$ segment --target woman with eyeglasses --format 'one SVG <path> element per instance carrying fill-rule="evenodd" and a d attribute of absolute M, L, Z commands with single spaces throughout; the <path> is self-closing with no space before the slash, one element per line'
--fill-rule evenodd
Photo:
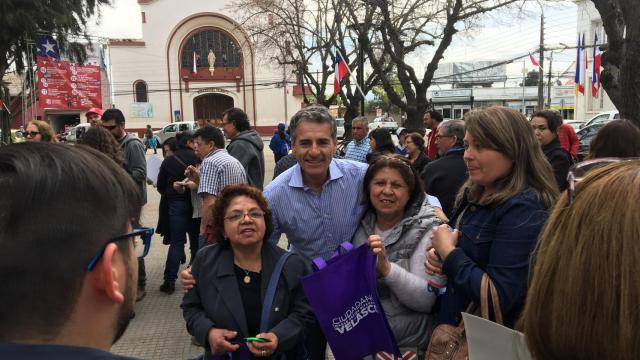
<path fill-rule="evenodd" d="M 271 213 L 266 200 L 258 189 L 245 184 L 227 186 L 216 201 L 213 213 L 213 232 L 217 243 L 203 248 L 198 252 L 192 268 L 195 285 L 186 294 L 182 302 L 183 314 L 189 331 L 205 348 L 204 359 L 211 359 L 215 356 L 228 356 L 233 359 L 239 359 L 241 351 L 253 358 L 280 359 L 285 353 L 288 359 L 303 359 L 297 351 L 304 340 L 305 332 L 315 321 L 299 279 L 309 273 L 308 265 L 297 255 L 293 254 L 287 259 L 281 272 L 277 278 L 277 288 L 268 315 L 267 330 L 261 332 L 261 315 L 265 293 L 277 263 L 285 251 L 266 241 L 272 231 Z"/>
<path fill-rule="evenodd" d="M 52 128 L 47 122 L 39 120 L 33 120 L 28 123 L 24 132 L 25 140 L 27 142 L 42 142 L 57 143 L 58 141 Z"/>
<path fill-rule="evenodd" d="M 418 133 L 409 133 L 405 138 L 405 143 L 404 145 L 407 152 L 407 155 L 413 166 L 418 174 L 420 174 L 429 161 L 428 157 L 424 154 L 425 146 L 425 142 L 423 136 Z"/>
<path fill-rule="evenodd" d="M 469 179 L 462 187 L 456 200 L 456 208 L 449 223 L 453 230 L 447 225 L 439 226 L 432 238 L 433 248 L 428 251 L 426 266 L 428 274 L 443 274 L 447 276 L 446 290 L 440 302 L 439 323 L 457 325 L 461 322 L 461 312 L 465 311 L 470 303 L 480 304 L 481 280 L 486 273 L 497 289 L 505 326 L 512 328 L 522 309 L 527 291 L 530 257 L 547 216 L 547 211 L 553 204 L 558 194 L 551 167 L 545 157 L 528 121 L 520 112 L 504 107 L 493 107 L 470 112 L 465 115 L 464 159 L 469 172 Z"/>
<path fill-rule="evenodd" d="M 399 155 L 380 155 L 369 167 L 365 175 L 363 191 L 365 201 L 369 208 L 363 217 L 353 239 L 354 246 L 368 244 L 377 257 L 378 288 L 381 302 L 398 345 L 403 354 L 410 352 L 422 355 L 426 347 L 431 329 L 435 321 L 431 311 L 437 295 L 429 290 L 427 282 L 430 276 L 425 273 L 423 265 L 427 248 L 431 246 L 431 229 L 441 223 L 425 196 L 419 177 L 408 159 Z"/>
<path fill-rule="evenodd" d="M 640 344 L 638 338 L 640 291 L 640 282 L 638 276 L 640 272 L 640 222 L 637 217 L 640 212 L 640 160 L 626 161 L 605 158 L 602 163 L 589 161 L 584 163 L 593 169 L 586 173 L 582 162 L 576 165 L 574 179 L 584 178 L 575 184 L 575 191 L 562 195 L 552 211 L 538 244 L 531 284 L 521 321 L 526 340 L 533 357 L 537 359 L 640 359 Z"/>
<path fill-rule="evenodd" d="M 538 140 L 547 159 L 551 165 L 560 191 L 564 191 L 567 187 L 567 183 L 566 179 L 569 168 L 571 165 L 571 157 L 569 153 L 561 147 L 557 132 L 562 124 L 562 117 L 557 113 L 550 110 L 544 110 L 534 113 L 530 121 L 535 135 Z"/>

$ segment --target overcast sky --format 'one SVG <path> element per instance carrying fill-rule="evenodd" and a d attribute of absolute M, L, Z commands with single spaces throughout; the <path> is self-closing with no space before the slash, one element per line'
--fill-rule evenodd
<path fill-rule="evenodd" d="M 481 60 L 505 60 L 533 51 L 538 47 L 540 26 L 540 7 L 534 3 L 528 5 L 523 15 L 517 18 L 514 13 L 501 12 L 485 18 L 477 29 L 470 33 L 459 33 L 446 53 L 442 62 L 469 62 Z M 141 38 L 140 8 L 136 0 L 114 0 L 114 7 L 103 7 L 101 22 L 90 27 L 91 33 L 98 36 L 117 38 Z M 568 1 L 554 6 L 545 6 L 545 41 L 547 45 L 558 45 L 562 43 L 575 47 L 577 40 L 576 22 L 577 12 L 575 3 Z M 575 49 L 554 52 L 553 72 L 554 76 L 570 67 L 575 58 Z M 523 63 L 521 59 L 518 63 L 507 65 L 507 74 L 510 80 L 507 85 L 514 85 L 521 81 Z M 424 71 L 426 64 L 421 59 L 430 59 L 432 52 L 427 46 L 412 62 L 416 70 Z M 528 59 L 524 64 L 528 70 L 534 69 L 531 63 Z"/>

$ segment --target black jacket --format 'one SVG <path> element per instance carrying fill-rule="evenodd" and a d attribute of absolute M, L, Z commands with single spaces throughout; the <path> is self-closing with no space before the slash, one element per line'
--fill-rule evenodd
<path fill-rule="evenodd" d="M 184 173 L 187 166 L 191 165 L 195 166 L 197 159 L 197 157 L 193 151 L 189 149 L 179 149 L 170 156 L 164 159 L 160 168 L 157 181 L 157 190 L 162 196 L 168 199 L 179 199 L 190 200 L 190 194 L 188 190 L 181 194 L 175 191 L 172 184 L 176 181 L 181 181 L 185 179 Z"/>
<path fill-rule="evenodd" d="M 208 331 L 212 328 L 221 328 L 238 332 L 238 339 L 257 335 L 248 333 L 246 317 L 234 269 L 233 253 L 229 246 L 211 245 L 199 250 L 191 270 L 197 285 L 185 295 L 181 306 L 188 330 L 205 347 L 205 359 L 212 357 L 208 340 Z M 314 324 L 315 319 L 302 287 L 300 278 L 309 273 L 309 267 L 299 256 L 294 254 L 286 262 L 279 280 L 270 315 L 268 332 L 273 332 L 278 338 L 278 348 L 271 358 L 278 358 L 282 355 L 293 350 L 304 341 L 305 331 Z M 263 301 L 270 277 L 279 258 L 285 251 L 265 241 L 262 248 L 261 295 Z"/>
<path fill-rule="evenodd" d="M 548 144 L 542 147 L 542 149 L 546 157 L 553 169 L 555 178 L 560 191 L 566 190 L 568 185 L 567 178 L 568 171 L 571 165 L 571 158 L 568 152 L 562 148 L 557 137 Z"/>
<path fill-rule="evenodd" d="M 429 161 L 428 157 L 423 153 L 425 152 L 420 152 L 419 156 L 413 164 L 414 170 L 415 168 L 416 173 L 421 174 L 422 172 L 429 162 Z"/>
<path fill-rule="evenodd" d="M 468 171 L 463 159 L 464 148 L 455 148 L 449 150 L 445 155 L 438 159 L 427 164 L 421 174 L 421 178 L 424 186 L 427 193 L 438 198 L 442 205 L 444 213 L 450 218 L 453 210 L 456 196 L 459 190 L 468 178 Z"/>

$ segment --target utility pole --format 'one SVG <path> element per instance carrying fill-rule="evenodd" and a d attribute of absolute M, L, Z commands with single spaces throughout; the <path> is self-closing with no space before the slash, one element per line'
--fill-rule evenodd
<path fill-rule="evenodd" d="M 538 107 L 537 105 L 538 110 L 544 110 L 544 73 L 543 69 L 544 63 L 544 14 L 542 9 L 541 15 L 540 26 L 540 32 L 539 65 L 538 90 Z"/>
<path fill-rule="evenodd" d="M 553 51 L 551 51 L 548 74 L 547 94 L 547 107 L 550 108 L 551 106 L 551 99 L 552 79 L 552 69 L 553 55 Z"/>
<path fill-rule="evenodd" d="M 288 116 L 287 95 L 287 81 L 286 64 L 283 64 L 283 89 L 284 109 L 284 122 L 288 124 Z"/>

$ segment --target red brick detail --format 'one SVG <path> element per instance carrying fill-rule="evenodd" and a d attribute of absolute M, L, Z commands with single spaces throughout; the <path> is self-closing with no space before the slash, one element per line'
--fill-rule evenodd
<path fill-rule="evenodd" d="M 312 95 L 311 87 L 310 86 L 306 86 L 296 85 L 294 86 L 293 87 L 293 95 L 296 96 L 303 96 L 303 94 L 310 95 Z"/>

